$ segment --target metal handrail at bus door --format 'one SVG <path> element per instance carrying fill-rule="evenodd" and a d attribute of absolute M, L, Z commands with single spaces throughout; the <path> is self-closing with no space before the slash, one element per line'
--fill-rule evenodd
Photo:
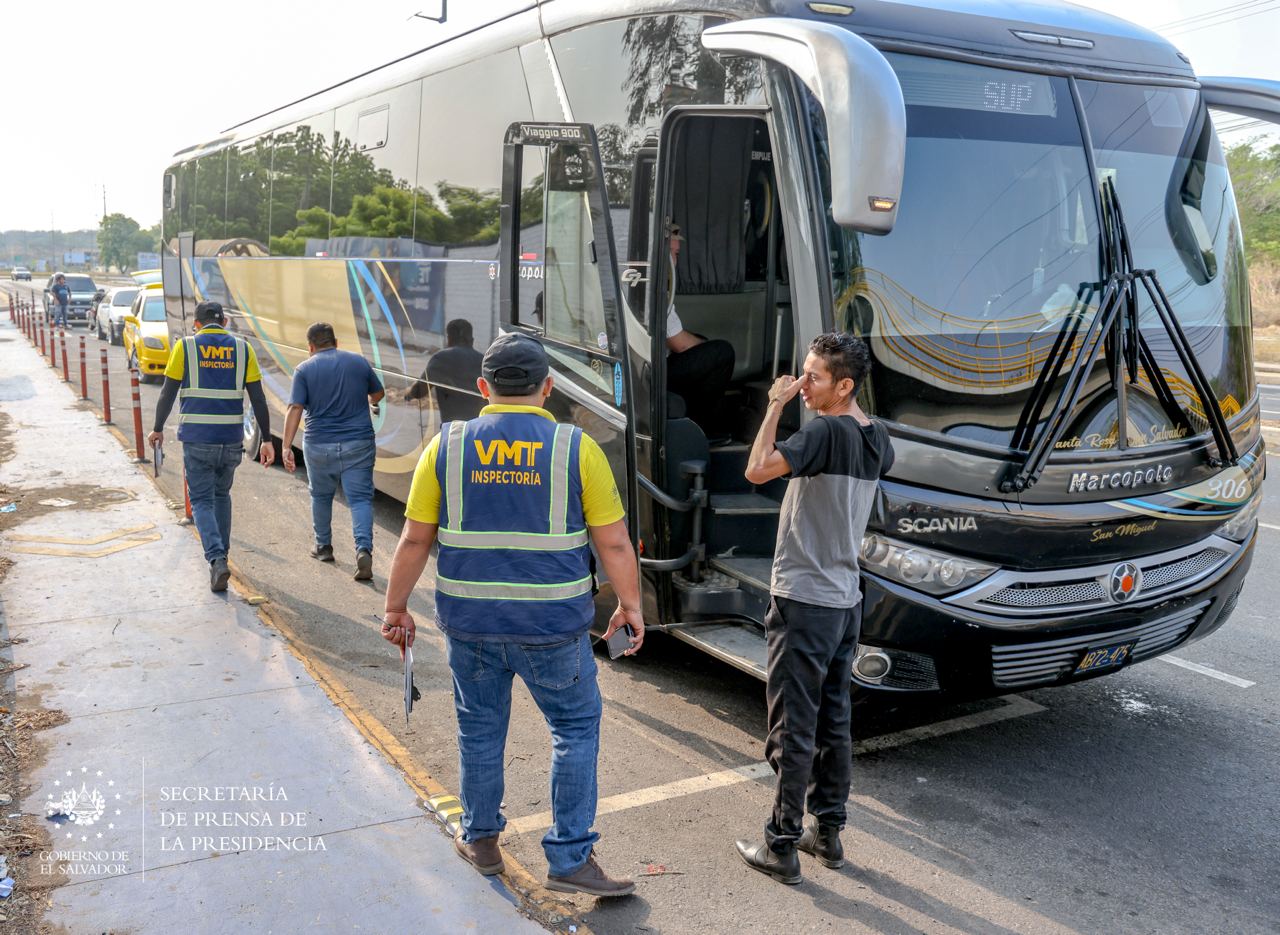
<path fill-rule="evenodd" d="M 692 488 L 687 498 L 681 501 L 660 488 L 644 475 L 637 475 L 638 487 L 665 508 L 677 512 L 692 512 L 691 544 L 688 550 L 678 558 L 662 559 L 640 558 L 641 569 L 657 572 L 673 572 L 690 567 L 690 577 L 695 583 L 701 581 L 701 567 L 705 559 L 705 545 L 702 541 L 702 512 L 709 502 L 709 494 L 704 482 L 707 465 L 703 460 L 681 462 L 681 473 L 692 478 Z"/>

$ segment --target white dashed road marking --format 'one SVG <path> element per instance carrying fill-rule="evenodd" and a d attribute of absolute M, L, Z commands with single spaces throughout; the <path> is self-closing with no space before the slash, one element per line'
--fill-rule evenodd
<path fill-rule="evenodd" d="M 1263 522 L 1259 522 L 1260 527 L 1273 530 L 1280 531 L 1280 526 Z"/>
<path fill-rule="evenodd" d="M 598 801 L 597 814 L 602 815 L 734 785 L 771 776 L 773 771 L 767 763 L 758 763 L 692 777 L 605 798 Z M 1004 697 L 1005 704 L 995 708 L 873 738 L 855 745 L 855 754 L 884 750 L 1043 711 L 1044 707 L 1024 697 L 1013 695 Z M 518 834 L 545 829 L 552 825 L 552 815 L 549 811 L 510 820 L 506 827 L 507 834 Z"/>
<path fill-rule="evenodd" d="M 1226 682 L 1241 688 L 1248 688 L 1254 686 L 1255 682 L 1240 678 L 1197 663 L 1192 662 L 1175 656 L 1164 655 L 1157 658 L 1173 665 Z"/>

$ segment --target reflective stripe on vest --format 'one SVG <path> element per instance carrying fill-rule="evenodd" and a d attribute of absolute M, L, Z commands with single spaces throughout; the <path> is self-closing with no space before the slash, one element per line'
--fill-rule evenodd
<path fill-rule="evenodd" d="M 552 445 L 549 479 L 550 487 L 550 506 L 547 533 L 482 530 L 465 531 L 461 529 L 464 512 L 463 473 L 467 423 L 460 421 L 450 422 L 445 454 L 446 522 L 438 531 L 439 542 L 442 547 L 465 549 L 507 549 L 548 552 L 569 551 L 585 547 L 590 543 L 586 528 L 569 531 L 567 525 L 569 486 L 569 462 L 574 428 L 569 425 L 557 425 Z M 492 600 L 561 601 L 578 597 L 591 592 L 591 576 L 568 582 L 545 584 L 538 583 L 462 581 L 437 575 L 437 592 L 453 597 Z"/>
<path fill-rule="evenodd" d="M 572 582 L 556 584 L 537 584 L 460 581 L 437 575 L 437 591 L 453 597 L 494 600 L 555 601 L 567 600 L 590 593 L 591 589 L 590 575 Z"/>

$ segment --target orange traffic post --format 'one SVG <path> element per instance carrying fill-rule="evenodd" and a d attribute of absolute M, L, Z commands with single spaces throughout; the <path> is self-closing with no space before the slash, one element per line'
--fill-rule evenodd
<path fill-rule="evenodd" d="M 110 401 L 110 391 L 108 361 L 108 349 L 104 347 L 100 349 L 100 357 L 103 397 L 103 414 L 102 416 L 104 424 L 108 424 L 112 423 Z"/>
<path fill-rule="evenodd" d="M 60 342 L 60 351 L 62 360 L 63 378 L 64 382 L 70 382 L 69 367 L 66 342 L 66 335 L 65 328 L 60 330 L 59 336 Z"/>
<path fill-rule="evenodd" d="M 131 368 L 129 372 L 136 446 L 136 463 L 146 463 L 143 434 L 143 428 L 139 378 L 138 370 Z"/>
<path fill-rule="evenodd" d="M 41 314 L 39 321 L 39 325 L 38 329 L 39 333 L 39 345 L 42 358 L 47 355 L 46 344 L 45 345 L 46 338 L 45 331 L 46 333 L 46 322 L 43 314 Z"/>
<path fill-rule="evenodd" d="M 49 365 L 56 370 L 57 364 L 57 325 L 56 321 L 49 322 L 49 331 L 48 335 L 49 345 Z"/>
<path fill-rule="evenodd" d="M 86 400 L 89 398 L 87 383 L 86 342 L 86 337 L 82 334 L 79 338 L 79 357 L 81 384 L 81 399 Z"/>

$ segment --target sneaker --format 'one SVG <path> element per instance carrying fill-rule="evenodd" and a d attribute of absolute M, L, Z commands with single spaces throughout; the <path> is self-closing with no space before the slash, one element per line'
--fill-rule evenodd
<path fill-rule="evenodd" d="M 464 842 L 461 828 L 454 837 L 454 848 L 458 854 L 481 874 L 487 876 L 501 874 L 504 869 L 504 862 L 498 843 L 498 836 L 479 839 L 469 843 Z"/>
<path fill-rule="evenodd" d="M 333 562 L 335 559 L 332 545 L 314 545 L 310 551 L 310 556 L 322 562 Z"/>
<path fill-rule="evenodd" d="M 558 892 L 579 893 L 605 898 L 631 895 L 635 890 L 635 884 L 632 880 L 624 878 L 611 878 L 598 863 L 593 850 L 584 865 L 572 874 L 565 876 L 547 875 L 547 888 Z"/>
<path fill-rule="evenodd" d="M 821 825 L 815 816 L 805 816 L 802 833 L 797 842 L 797 848 L 816 857 L 824 866 L 834 869 L 843 867 L 845 863 L 843 849 L 840 840 L 840 828 L 833 825 Z"/>
<path fill-rule="evenodd" d="M 366 581 L 373 579 L 373 572 L 372 568 L 373 558 L 371 552 L 367 550 L 362 549 L 357 552 L 357 568 L 353 578 L 358 581 Z"/>
<path fill-rule="evenodd" d="M 210 561 L 210 587 L 212 592 L 226 592 L 230 575 L 227 560 L 223 557 Z"/>
<path fill-rule="evenodd" d="M 772 850 L 766 843 L 754 844 L 739 839 L 735 846 L 739 855 L 746 864 L 782 883 L 792 885 L 802 883 L 802 875 L 798 855 L 794 849 L 785 854 L 780 854 Z"/>

